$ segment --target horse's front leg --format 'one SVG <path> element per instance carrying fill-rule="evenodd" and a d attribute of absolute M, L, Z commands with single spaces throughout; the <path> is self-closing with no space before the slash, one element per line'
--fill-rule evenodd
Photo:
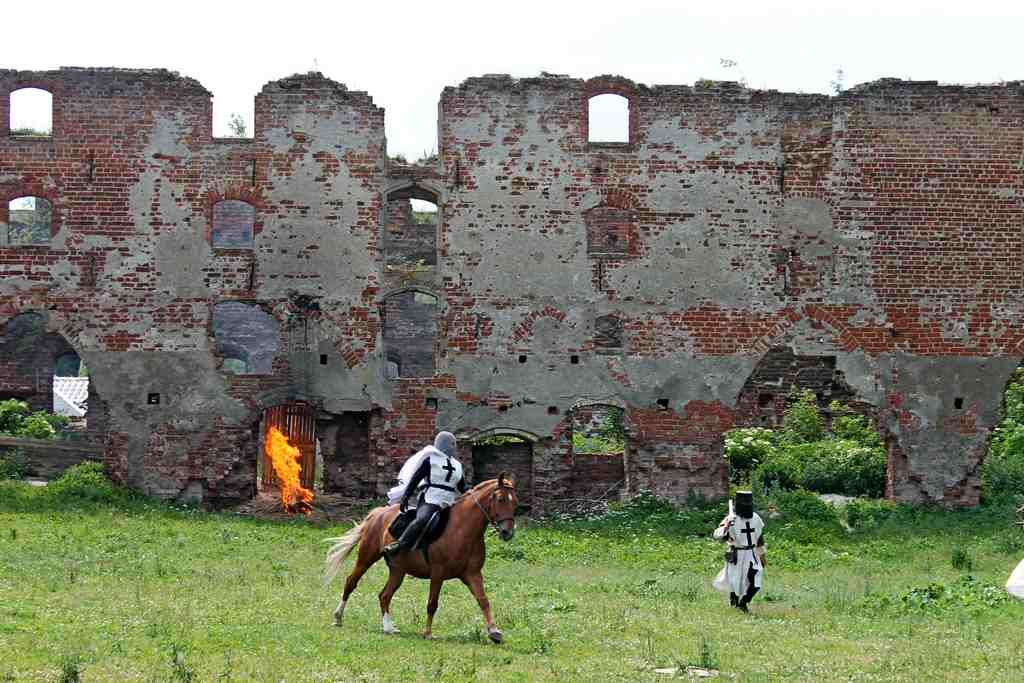
<path fill-rule="evenodd" d="M 424 638 L 430 638 L 432 635 L 432 622 L 438 607 L 439 596 L 443 582 L 443 579 L 437 574 L 431 576 L 428 602 L 427 605 L 427 614 L 426 627 L 423 634 Z"/>
<path fill-rule="evenodd" d="M 498 628 L 494 622 L 489 601 L 484 590 L 484 583 L 482 573 L 477 572 L 461 577 L 462 581 L 469 589 L 477 601 L 483 614 L 485 621 L 489 638 L 495 643 L 499 644 L 503 642 L 503 634 Z"/>

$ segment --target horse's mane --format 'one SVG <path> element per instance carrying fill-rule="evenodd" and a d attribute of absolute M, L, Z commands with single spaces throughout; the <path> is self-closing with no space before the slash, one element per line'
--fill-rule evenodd
<path fill-rule="evenodd" d="M 498 478 L 493 478 L 481 482 L 465 492 L 457 500 L 468 498 L 470 494 L 478 494 L 493 493 L 493 489 L 497 489 L 498 483 Z M 515 485 L 515 479 L 510 475 L 505 475 L 505 480 L 507 484 Z"/>

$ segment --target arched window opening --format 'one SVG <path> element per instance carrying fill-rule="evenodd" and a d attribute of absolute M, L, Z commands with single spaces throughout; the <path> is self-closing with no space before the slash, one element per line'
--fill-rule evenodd
<path fill-rule="evenodd" d="M 84 367 L 77 353 L 71 352 L 59 356 L 55 362 L 54 377 L 76 377 L 80 376 L 80 370 Z"/>
<path fill-rule="evenodd" d="M 534 454 L 533 443 L 515 434 L 507 433 L 493 433 L 473 442 L 471 452 L 472 479 L 471 483 L 475 485 L 487 480 L 497 478 L 500 473 L 505 472 L 512 474 L 515 480 L 519 506 L 518 513 L 523 514 L 531 509 L 533 502 L 532 498 L 533 488 L 532 481 Z"/>
<path fill-rule="evenodd" d="M 8 204 L 7 224 L 0 224 L 0 234 L 5 238 L 3 243 L 9 245 L 49 245 L 52 234 L 52 203 L 46 199 L 34 196 L 24 196 L 10 200 Z"/>
<path fill-rule="evenodd" d="M 274 317 L 257 306 L 235 301 L 217 303 L 213 313 L 213 328 L 217 352 L 223 358 L 222 371 L 232 374 L 247 375 L 270 374 L 280 343 L 280 325 Z"/>
<path fill-rule="evenodd" d="M 385 300 L 383 334 L 387 363 L 384 373 L 395 373 L 396 378 L 432 377 L 434 373 L 434 357 L 437 329 L 438 298 L 433 295 L 418 291 L 405 291 L 390 296 Z"/>
<path fill-rule="evenodd" d="M 214 204 L 212 214 L 211 243 L 213 247 L 222 248 L 253 249 L 254 243 L 255 207 L 247 202 L 236 200 L 223 200 Z"/>
<path fill-rule="evenodd" d="M 572 431 L 573 453 L 577 455 L 592 455 L 621 456 L 625 454 L 626 438 L 623 409 L 616 406 L 604 405 L 587 405 L 574 408 L 572 419 Z"/>
<path fill-rule="evenodd" d="M 22 88 L 11 93 L 10 100 L 10 131 L 11 135 L 47 137 L 52 135 L 52 94 L 46 91 L 36 88 Z"/>
<path fill-rule="evenodd" d="M 212 98 L 211 108 L 212 116 L 212 134 L 214 138 L 251 140 L 254 136 L 255 102 L 254 98 L 240 87 L 237 93 L 233 93 L 229 96 L 217 96 Z"/>
<path fill-rule="evenodd" d="M 0 394 L 18 398 L 28 404 L 27 410 L 49 412 L 69 418 L 68 429 L 85 430 L 90 389 L 89 379 L 79 356 L 61 334 L 47 331 L 44 316 L 34 312 L 24 312 L 0 325 L 0 358 L 6 362 L 0 362 Z"/>
<path fill-rule="evenodd" d="M 626 97 L 615 94 L 601 94 L 590 98 L 588 105 L 588 142 L 610 143 L 630 143 L 630 102 Z"/>
<path fill-rule="evenodd" d="M 386 201 L 383 239 L 386 270 L 389 274 L 401 276 L 414 276 L 418 274 L 432 274 L 437 262 L 437 233 L 439 212 L 435 197 L 431 193 L 413 186 L 390 193 Z"/>

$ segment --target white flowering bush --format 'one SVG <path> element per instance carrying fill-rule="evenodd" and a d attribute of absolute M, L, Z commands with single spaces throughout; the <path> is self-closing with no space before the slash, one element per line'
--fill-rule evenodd
<path fill-rule="evenodd" d="M 752 470 L 773 456 L 777 446 L 777 436 L 775 432 L 769 429 L 753 427 L 751 428 L 739 428 L 728 431 L 725 435 L 725 456 L 728 460 L 730 465 L 730 480 L 735 483 L 744 483 L 748 481 Z"/>

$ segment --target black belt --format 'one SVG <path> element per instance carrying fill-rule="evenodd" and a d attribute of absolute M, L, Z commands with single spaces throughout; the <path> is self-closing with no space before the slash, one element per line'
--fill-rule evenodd
<path fill-rule="evenodd" d="M 751 550 L 755 548 L 757 546 L 736 546 L 737 551 L 738 550 Z"/>
<path fill-rule="evenodd" d="M 444 490 L 453 492 L 457 492 L 456 488 L 444 485 L 431 483 L 427 485 L 427 488 L 436 488 Z"/>

